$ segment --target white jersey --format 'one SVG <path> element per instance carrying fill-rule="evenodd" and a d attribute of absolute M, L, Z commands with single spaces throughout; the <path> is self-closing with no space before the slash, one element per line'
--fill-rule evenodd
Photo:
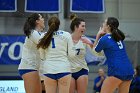
<path fill-rule="evenodd" d="M 39 51 L 37 49 L 37 43 L 39 42 L 41 34 L 39 34 L 41 33 L 35 30 L 34 29 L 31 33 L 30 37 L 29 38 L 27 37 L 25 38 L 25 42 L 23 46 L 22 55 L 21 61 L 19 65 L 19 68 L 17 69 L 31 69 L 38 70 L 39 68 L 39 67 L 41 60 L 39 55 Z"/>
<path fill-rule="evenodd" d="M 76 52 L 77 52 L 75 57 L 69 57 L 69 61 L 71 62 L 71 67 L 72 73 L 80 71 L 82 68 L 89 70 L 87 64 L 85 60 L 86 49 L 87 45 L 80 40 L 79 39 L 78 44 L 77 42 L 74 46 Z"/>
<path fill-rule="evenodd" d="M 48 48 L 44 50 L 43 49 L 39 50 L 41 51 L 41 58 L 44 58 L 43 73 L 44 74 L 51 73 L 49 74 L 54 74 L 66 72 L 71 72 L 71 67 L 70 63 L 68 59 L 68 56 L 75 56 L 75 52 L 73 48 L 73 43 L 72 38 L 70 34 L 70 33 L 60 30 L 56 31 L 58 32 L 54 32 L 52 40 L 49 47 Z M 44 57 L 43 55 L 44 53 Z"/>

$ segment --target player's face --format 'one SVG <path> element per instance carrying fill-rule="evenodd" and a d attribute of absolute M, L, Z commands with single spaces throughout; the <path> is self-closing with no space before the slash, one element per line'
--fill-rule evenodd
<path fill-rule="evenodd" d="M 103 27 L 102 28 L 106 33 L 110 33 L 110 27 L 107 23 L 107 18 L 103 23 Z"/>
<path fill-rule="evenodd" d="M 38 26 L 40 26 L 41 29 L 44 29 L 45 28 L 44 19 L 39 13 L 39 17 L 40 16 L 38 20 L 36 21 Z"/>
<path fill-rule="evenodd" d="M 82 22 L 80 23 L 78 28 L 76 28 L 79 34 L 82 35 L 83 35 L 86 29 L 85 26 L 85 22 Z"/>

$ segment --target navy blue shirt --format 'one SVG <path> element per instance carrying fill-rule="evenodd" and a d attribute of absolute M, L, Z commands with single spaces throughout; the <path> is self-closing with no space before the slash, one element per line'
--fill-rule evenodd
<path fill-rule="evenodd" d="M 96 86 L 96 85 L 101 79 L 101 77 L 99 76 L 97 77 L 96 77 L 94 81 L 94 85 L 93 89 L 97 92 L 100 92 L 101 91 L 101 87 L 103 83 L 103 81 L 99 87 Z M 104 78 L 105 78 L 105 77 L 104 76 Z"/>
<path fill-rule="evenodd" d="M 106 62 L 108 66 L 108 75 L 111 76 L 117 75 L 122 76 L 133 75 L 134 73 L 134 71 L 131 63 L 127 55 L 125 48 L 124 42 L 122 41 L 116 42 L 111 36 L 111 34 L 107 34 L 103 36 L 99 39 L 99 40 L 95 48 L 96 53 L 97 52 L 101 52 L 99 51 L 104 50 L 105 55 L 107 59 Z"/>
<path fill-rule="evenodd" d="M 137 76 L 133 78 L 132 82 L 131 82 L 131 85 L 130 85 L 130 93 L 134 93 L 134 91 L 137 91 L 137 93 L 140 93 L 140 76 Z M 138 92 L 139 91 L 139 92 Z"/>

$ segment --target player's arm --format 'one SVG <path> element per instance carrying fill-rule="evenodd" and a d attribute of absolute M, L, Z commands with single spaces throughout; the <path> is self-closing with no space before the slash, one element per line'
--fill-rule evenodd
<path fill-rule="evenodd" d="M 31 39 L 35 44 L 39 44 L 38 43 L 41 38 L 41 33 L 37 31 L 33 31 L 32 34 Z"/>
<path fill-rule="evenodd" d="M 93 55 L 98 56 L 104 56 L 104 55 L 103 51 L 99 52 L 97 52 L 95 51 L 95 47 L 93 47 L 93 44 L 91 40 L 90 40 L 86 37 L 82 37 L 83 44 L 84 42 L 86 44 L 87 48 L 89 48 Z"/>
<path fill-rule="evenodd" d="M 67 35 L 68 39 L 67 48 L 67 52 L 68 56 L 72 56 L 71 57 L 75 56 L 76 53 L 75 50 L 72 38 L 70 34 Z"/>
<path fill-rule="evenodd" d="M 39 48 L 39 52 L 41 60 L 45 60 L 45 50 L 41 48 Z"/>

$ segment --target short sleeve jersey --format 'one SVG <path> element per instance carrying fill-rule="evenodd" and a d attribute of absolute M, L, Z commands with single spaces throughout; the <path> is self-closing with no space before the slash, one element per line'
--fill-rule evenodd
<path fill-rule="evenodd" d="M 133 75 L 134 72 L 133 69 L 132 65 L 127 55 L 125 48 L 124 42 L 122 41 L 116 42 L 111 36 L 111 34 L 107 34 L 105 35 L 99 39 L 99 40 L 95 48 L 96 53 L 97 52 L 101 52 L 99 51 L 104 50 L 105 55 L 107 59 L 106 62 L 108 65 L 108 75 Z"/>
<path fill-rule="evenodd" d="M 80 71 L 82 68 L 88 70 L 89 70 L 87 64 L 85 60 L 86 49 L 87 45 L 86 44 L 81 41 L 83 40 L 79 40 L 79 42 L 75 44 L 74 43 L 74 48 L 76 53 L 75 57 L 69 57 L 69 61 L 70 59 L 72 73 Z"/>

